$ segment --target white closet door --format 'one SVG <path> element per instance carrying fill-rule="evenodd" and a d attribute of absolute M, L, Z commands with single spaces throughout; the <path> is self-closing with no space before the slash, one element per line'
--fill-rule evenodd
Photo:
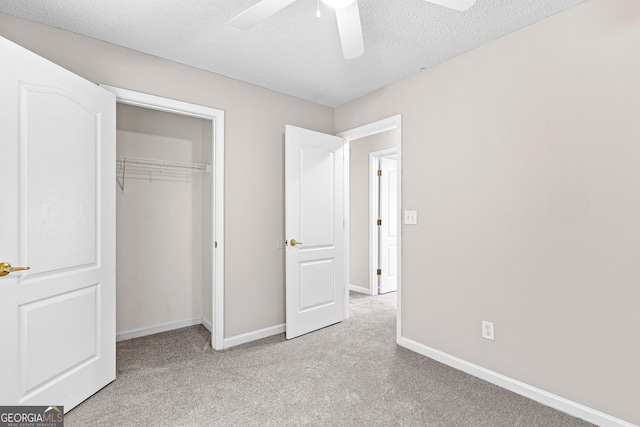
<path fill-rule="evenodd" d="M 0 279 L 0 403 L 7 405 L 63 405 L 66 412 L 115 379 L 115 97 L 110 93 L 58 66 L 0 37 L 0 58 L 4 59 L 0 71 L 0 182 L 2 186 L 2 202 L 0 206 L 0 261 L 15 266 L 29 266 L 30 270 L 12 272 Z"/>

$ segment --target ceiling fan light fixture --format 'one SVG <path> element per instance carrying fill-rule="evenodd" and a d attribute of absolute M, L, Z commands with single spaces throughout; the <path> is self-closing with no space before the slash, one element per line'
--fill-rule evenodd
<path fill-rule="evenodd" d="M 323 3 L 332 8 L 336 9 L 340 9 L 348 6 L 355 2 L 357 0 L 321 0 Z"/>

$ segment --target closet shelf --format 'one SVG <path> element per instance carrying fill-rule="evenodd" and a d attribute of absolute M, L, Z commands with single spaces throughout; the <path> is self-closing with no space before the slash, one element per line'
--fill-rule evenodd
<path fill-rule="evenodd" d="M 117 158 L 116 163 L 116 171 L 119 185 L 124 193 L 125 175 L 144 175 L 151 176 L 155 175 L 174 176 L 183 176 L 187 177 L 197 173 L 211 173 L 211 165 L 186 162 L 182 162 L 126 156 Z"/>
<path fill-rule="evenodd" d="M 195 163 L 171 161 L 166 160 L 142 158 L 138 157 L 119 157 L 117 160 L 117 171 L 149 173 L 156 174 L 196 173 L 211 172 L 211 165 Z"/>

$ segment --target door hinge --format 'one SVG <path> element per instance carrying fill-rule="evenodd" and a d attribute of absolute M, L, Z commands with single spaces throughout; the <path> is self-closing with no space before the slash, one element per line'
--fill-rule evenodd
<path fill-rule="evenodd" d="M 383 220 L 379 219 L 377 221 L 377 226 L 381 226 L 382 225 L 382 221 Z"/>
<path fill-rule="evenodd" d="M 377 269 L 377 275 L 381 275 L 382 273 L 381 269 Z"/>
<path fill-rule="evenodd" d="M 377 173 L 378 176 L 382 176 L 382 170 L 378 170 Z"/>

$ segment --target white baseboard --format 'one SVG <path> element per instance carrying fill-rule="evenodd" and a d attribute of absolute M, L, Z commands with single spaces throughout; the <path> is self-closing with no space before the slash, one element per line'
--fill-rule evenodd
<path fill-rule="evenodd" d="M 206 320 L 203 316 L 201 319 L 201 322 L 202 326 L 206 328 L 209 332 L 213 333 L 213 326 L 212 322 L 207 319 Z"/>
<path fill-rule="evenodd" d="M 116 336 L 116 342 L 118 342 L 150 335 L 190 326 L 201 324 L 212 333 L 214 327 L 210 321 L 202 317 L 194 317 L 196 318 L 187 319 L 180 321 L 165 323 L 148 327 L 118 332 Z M 286 332 L 286 325 L 282 324 L 223 339 L 224 341 L 224 349 L 282 333 Z"/>
<path fill-rule="evenodd" d="M 287 325 L 283 324 L 278 325 L 238 335 L 224 339 L 224 349 L 228 348 L 246 343 L 271 336 L 283 333 L 286 331 L 286 326 Z"/>
<path fill-rule="evenodd" d="M 128 330 L 127 331 L 117 332 L 116 337 L 116 342 L 118 342 L 163 332 L 204 323 L 202 317 L 196 317 L 179 321 L 165 323 L 148 327 Z"/>
<path fill-rule="evenodd" d="M 369 295 L 373 295 L 370 290 L 370 289 L 354 285 L 350 284 L 349 285 L 349 290 L 352 291 Z"/>
<path fill-rule="evenodd" d="M 640 427 L 636 425 L 546 391 L 506 376 L 429 347 L 402 336 L 400 345 L 425 356 L 506 389 L 568 414 L 582 419 L 602 427 Z"/>

